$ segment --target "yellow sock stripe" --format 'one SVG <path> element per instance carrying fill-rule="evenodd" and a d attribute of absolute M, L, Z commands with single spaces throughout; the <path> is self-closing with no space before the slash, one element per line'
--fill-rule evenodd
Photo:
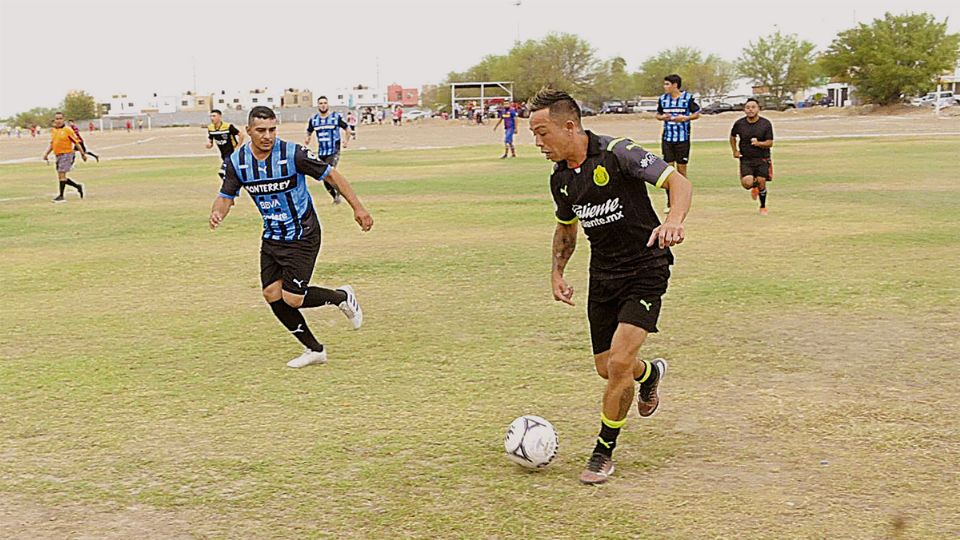
<path fill-rule="evenodd" d="M 619 143 L 627 139 L 622 137 L 620 138 L 616 138 L 610 141 L 607 146 L 606 151 L 612 151 L 615 146 Z"/>
<path fill-rule="evenodd" d="M 626 417 L 621 420 L 611 420 L 605 416 L 603 412 L 601 412 L 601 419 L 602 423 L 608 427 L 615 429 L 622 428 L 625 424 L 627 420 Z"/>
<path fill-rule="evenodd" d="M 652 369 L 652 365 L 649 361 L 643 360 L 645 367 L 644 373 L 641 377 L 637 382 L 642 383 L 646 381 L 649 377 Z"/>
<path fill-rule="evenodd" d="M 661 173 L 654 187 L 661 188 L 663 184 L 671 173 L 675 171 L 675 167 L 669 166 Z"/>
<path fill-rule="evenodd" d="M 602 438 L 598 437 L 598 442 L 606 448 L 609 449 L 611 448 L 611 443 L 609 443 L 603 440 Z"/>

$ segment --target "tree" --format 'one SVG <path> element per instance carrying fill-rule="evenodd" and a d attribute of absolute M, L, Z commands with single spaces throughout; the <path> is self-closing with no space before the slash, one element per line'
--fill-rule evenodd
<path fill-rule="evenodd" d="M 699 65 L 694 67 L 694 75 L 695 89 L 705 96 L 719 96 L 727 94 L 733 90 L 738 74 L 737 68 L 734 63 L 711 54 Z"/>
<path fill-rule="evenodd" d="M 853 84 L 859 97 L 866 102 L 884 105 L 897 102 L 907 96 L 926 92 L 943 72 L 954 67 L 960 47 L 960 34 L 947 34 L 947 19 L 940 23 L 928 13 L 895 15 L 886 13 L 883 19 L 876 19 L 869 25 L 862 23 L 855 28 L 840 32 L 821 59 L 821 65 L 825 72 L 839 80 Z"/>
<path fill-rule="evenodd" d="M 40 107 L 36 107 L 27 111 L 19 113 L 11 118 L 12 125 L 27 128 L 33 125 L 44 127 L 49 127 L 52 123 L 56 109 Z"/>
<path fill-rule="evenodd" d="M 795 34 L 783 35 L 778 31 L 773 34 L 760 38 L 755 42 L 751 41 L 743 50 L 737 62 L 737 67 L 742 75 L 752 80 L 755 85 L 768 87 L 771 93 L 779 97 L 810 87 L 818 74 L 818 67 L 813 44 L 807 41 L 799 40 Z"/>
<path fill-rule="evenodd" d="M 83 120 L 94 119 L 97 115 L 97 106 L 93 97 L 81 90 L 71 90 L 65 97 L 63 103 L 63 112 L 67 119 Z"/>
<path fill-rule="evenodd" d="M 702 54 L 699 50 L 688 47 L 679 47 L 679 48 L 662 51 L 642 63 L 636 77 L 636 83 L 639 93 L 646 95 L 659 95 L 663 93 L 663 81 L 665 76 L 672 74 L 679 74 L 683 80 L 683 89 L 699 90 L 696 78 L 697 67 L 702 65 L 704 61 Z"/>

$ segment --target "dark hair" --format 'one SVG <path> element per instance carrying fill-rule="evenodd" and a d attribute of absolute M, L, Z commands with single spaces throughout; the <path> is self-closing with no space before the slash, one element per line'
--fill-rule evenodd
<path fill-rule="evenodd" d="M 747 99 L 744 104 L 745 105 L 748 103 L 753 102 L 757 104 L 759 108 L 761 105 L 760 103 L 756 98 L 752 97 L 751 97 Z"/>
<path fill-rule="evenodd" d="M 317 98 L 317 101 L 324 100 L 328 100 L 327 96 L 323 95 L 322 95 Z"/>
<path fill-rule="evenodd" d="M 263 119 L 265 120 L 276 119 L 276 116 L 272 109 L 264 106 L 257 106 L 252 108 L 248 116 L 248 125 L 252 125 L 255 118 L 256 119 Z"/>
<path fill-rule="evenodd" d="M 676 85 L 679 90 L 682 84 L 682 78 L 677 74 L 670 74 L 664 77 L 664 81 L 671 83 Z"/>
<path fill-rule="evenodd" d="M 72 119 L 68 119 L 67 122 L 75 122 L 74 119 L 70 118 Z"/>
<path fill-rule="evenodd" d="M 213 109 L 212 111 L 211 109 L 211 114 L 214 113 L 222 115 L 222 111 L 218 109 Z"/>
<path fill-rule="evenodd" d="M 61 111 L 56 111 L 54 114 L 54 116 L 59 115 L 63 115 L 65 114 Z"/>
<path fill-rule="evenodd" d="M 579 122 L 581 117 L 581 111 L 579 106 L 573 98 L 566 92 L 548 86 L 544 86 L 527 102 L 531 113 L 544 109 L 549 109 L 551 116 L 555 114 L 561 115 L 572 116 Z"/>

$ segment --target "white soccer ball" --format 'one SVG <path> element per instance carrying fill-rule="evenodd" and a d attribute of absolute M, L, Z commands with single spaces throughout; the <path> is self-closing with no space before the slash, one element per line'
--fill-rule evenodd
<path fill-rule="evenodd" d="M 525 415 L 516 419 L 510 424 L 505 437 L 504 444 L 507 457 L 512 461 L 526 468 L 539 468 L 546 467 L 553 460 L 557 453 L 559 445 L 559 437 L 552 424 L 540 416 Z"/>

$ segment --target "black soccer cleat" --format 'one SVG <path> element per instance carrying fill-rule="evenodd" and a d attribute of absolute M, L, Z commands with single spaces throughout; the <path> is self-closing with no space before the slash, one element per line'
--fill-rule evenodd
<path fill-rule="evenodd" d="M 659 404 L 659 395 L 658 388 L 667 370 L 667 362 L 662 358 L 656 358 L 649 363 L 650 367 L 653 371 L 649 376 L 645 382 L 640 384 L 637 398 L 639 415 L 644 418 L 650 417 L 657 411 Z"/>

